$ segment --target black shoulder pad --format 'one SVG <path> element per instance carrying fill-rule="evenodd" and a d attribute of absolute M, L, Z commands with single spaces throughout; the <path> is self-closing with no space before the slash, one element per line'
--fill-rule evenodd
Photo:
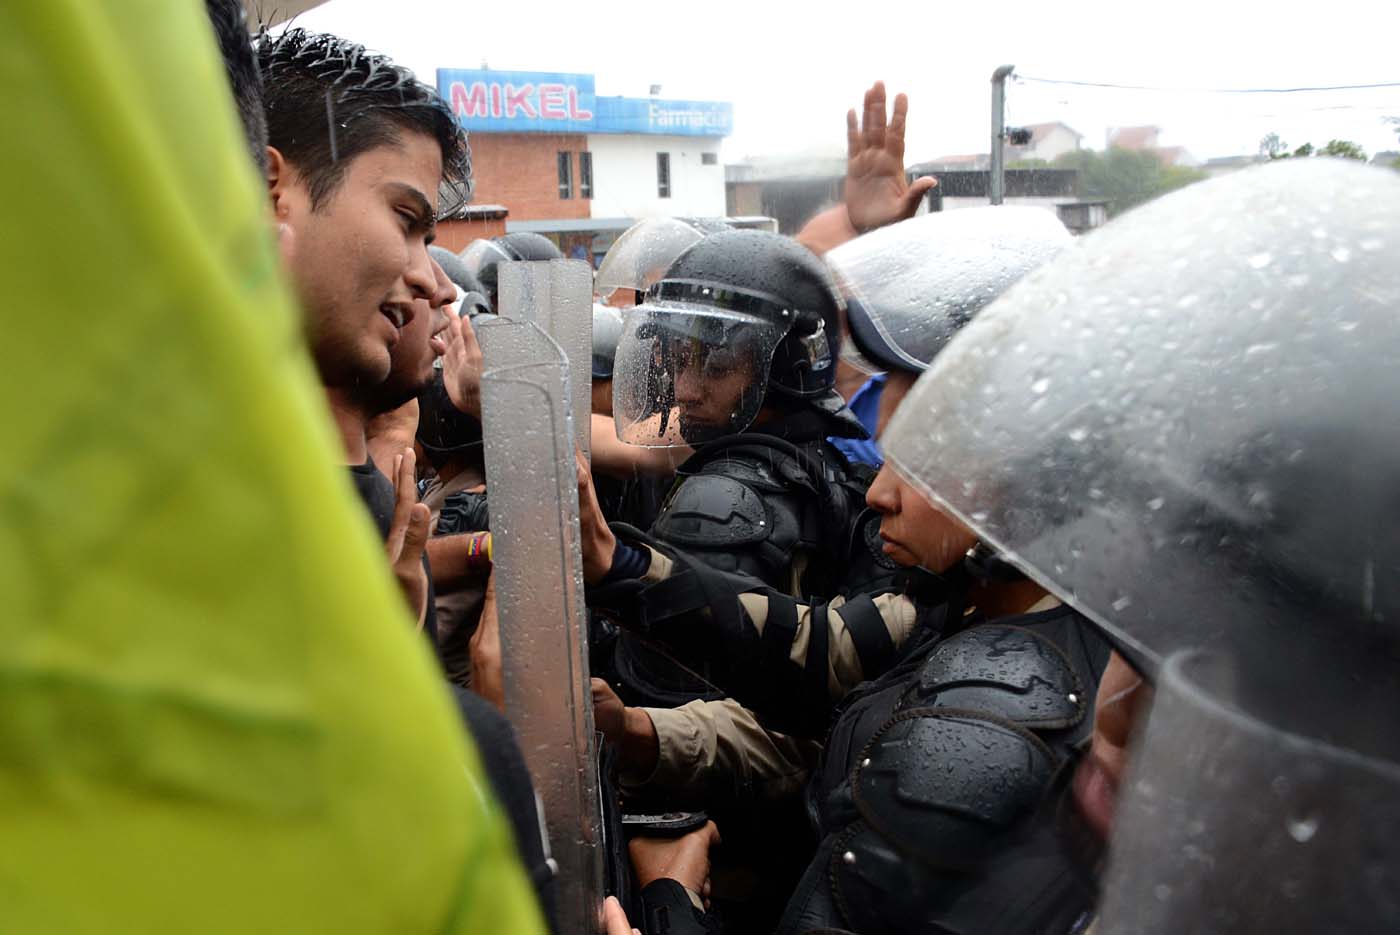
<path fill-rule="evenodd" d="M 814 495 L 818 492 L 812 472 L 816 471 L 820 479 L 823 468 L 820 461 L 808 458 L 804 464 L 801 451 L 781 440 L 762 435 L 740 435 L 725 440 L 725 444 L 708 446 L 678 469 L 678 475 L 720 474 L 744 481 L 762 491 L 776 493 L 798 489 Z"/>
<path fill-rule="evenodd" d="M 1077 725 L 1085 718 L 1090 698 L 1069 661 L 1053 642 L 1025 628 L 986 623 L 961 632 L 940 644 L 922 666 L 914 695 L 908 703 L 982 711 L 1034 730 L 1060 730 Z"/>
<path fill-rule="evenodd" d="M 710 549 L 740 546 L 765 541 L 772 532 L 771 523 L 761 495 L 748 484 L 729 476 L 701 473 L 686 478 L 678 485 L 653 526 L 653 533 L 662 540 L 683 547 L 692 546 Z"/>
<path fill-rule="evenodd" d="M 976 866 L 1007 844 L 1034 809 L 1055 775 L 1056 757 L 1044 742 L 1025 729 L 980 712 L 939 708 L 922 708 L 900 712 L 874 736 L 861 755 L 851 779 L 854 801 L 863 820 L 897 849 L 931 867 L 955 869 Z"/>

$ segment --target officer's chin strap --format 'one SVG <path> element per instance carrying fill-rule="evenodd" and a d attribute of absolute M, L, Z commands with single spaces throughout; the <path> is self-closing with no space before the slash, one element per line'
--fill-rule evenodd
<path fill-rule="evenodd" d="M 965 555 L 961 563 L 962 570 L 974 581 L 981 584 L 1001 583 L 1005 584 L 1026 580 L 1025 574 L 1005 560 L 994 549 L 979 540 Z"/>

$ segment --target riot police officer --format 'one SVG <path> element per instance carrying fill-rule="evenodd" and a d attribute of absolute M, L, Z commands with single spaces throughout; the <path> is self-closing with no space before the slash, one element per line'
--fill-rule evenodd
<path fill-rule="evenodd" d="M 830 435 L 864 436 L 865 432 L 833 390 L 835 356 L 840 347 L 838 297 L 823 263 L 794 240 L 766 232 L 731 230 L 706 236 L 679 256 L 641 305 L 629 311 L 618 346 L 612 384 L 617 436 L 628 444 L 658 447 L 690 445 L 698 451 L 678 467 L 677 480 L 648 534 L 714 568 L 751 576 L 786 594 L 805 601 L 833 597 L 846 579 L 880 573 L 864 535 L 856 532 L 869 475 L 856 471 L 826 439 Z M 698 697 L 718 697 L 705 671 L 689 672 L 632 638 L 622 639 L 617 652 L 617 675 L 634 700 L 670 706 Z"/>
<path fill-rule="evenodd" d="M 1400 923 L 1400 865 L 1395 834 L 1400 825 L 1400 736 L 1395 724 L 1400 633 L 1400 528 L 1395 524 L 1400 437 L 1393 401 L 1400 395 L 1400 331 L 1394 313 L 1400 278 L 1400 179 L 1383 170 L 1325 159 L 1272 164 L 1188 188 L 1122 217 L 1007 296 L 960 334 L 908 398 L 887 431 L 886 454 L 899 472 L 1031 576 L 1098 623 L 1156 690 L 1153 704 L 1137 704 L 1135 761 L 1123 775 L 1119 741 L 1099 733 L 1073 785 L 1075 801 L 1092 827 L 1113 830 L 1099 932 L 1394 931 Z"/>

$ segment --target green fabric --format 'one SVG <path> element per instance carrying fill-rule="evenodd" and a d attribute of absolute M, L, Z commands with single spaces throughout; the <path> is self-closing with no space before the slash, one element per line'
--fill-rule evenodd
<path fill-rule="evenodd" d="M 8 0 L 0 5 L 0 111 L 6 118 L 0 157 L 0 249 L 5 297 L 0 375 L 0 931 L 17 933 L 536 932 L 544 928 L 504 823 L 422 639 L 414 633 L 375 536 L 349 485 L 278 266 L 264 201 L 242 140 L 211 33 L 199 0 Z"/>

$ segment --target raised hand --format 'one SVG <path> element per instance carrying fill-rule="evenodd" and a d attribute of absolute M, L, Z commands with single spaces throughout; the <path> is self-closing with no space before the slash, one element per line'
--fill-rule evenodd
<path fill-rule="evenodd" d="M 886 92 L 883 83 L 878 81 L 865 93 L 863 114 L 859 122 L 854 108 L 847 113 L 848 161 L 844 200 L 851 224 L 859 234 L 913 216 L 921 199 L 937 182 L 931 178 L 918 179 L 911 185 L 905 180 L 904 147 L 908 100 L 905 94 L 896 95 L 892 112 L 886 124 Z"/>
<path fill-rule="evenodd" d="M 479 420 L 481 416 L 480 382 L 484 366 L 481 349 L 469 319 L 461 316 L 444 333 L 448 347 L 442 357 L 444 382 L 449 399 L 458 410 Z"/>
<path fill-rule="evenodd" d="M 393 477 L 396 499 L 394 513 L 385 545 L 390 564 L 420 629 L 425 624 L 429 589 L 427 574 L 421 559 L 430 533 L 431 513 L 427 506 L 418 502 L 415 472 L 415 456 L 412 448 L 406 448 L 394 460 Z"/>

